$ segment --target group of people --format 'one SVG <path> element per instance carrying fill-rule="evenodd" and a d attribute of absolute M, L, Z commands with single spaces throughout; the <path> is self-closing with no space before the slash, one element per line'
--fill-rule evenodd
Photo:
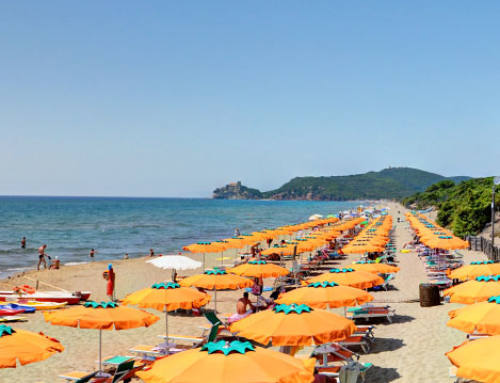
<path fill-rule="evenodd" d="M 45 269 L 59 269 L 60 263 L 58 256 L 54 257 L 54 261 L 52 261 L 52 258 L 45 251 L 47 247 L 47 244 L 44 244 L 38 248 L 38 259 L 37 270 L 40 270 L 41 265 L 43 265 Z M 47 264 L 47 259 L 48 261 L 48 267 Z"/>
<path fill-rule="evenodd" d="M 262 278 L 254 278 L 254 283 L 251 289 L 251 294 L 256 297 L 256 303 L 254 304 L 250 299 L 249 292 L 244 292 L 242 297 L 237 301 L 236 306 L 236 313 L 229 318 L 229 322 L 234 322 L 240 320 L 257 311 L 260 309 L 265 309 L 274 304 L 274 300 L 277 299 L 280 293 L 283 292 L 281 287 L 276 288 L 271 294 L 270 298 L 266 298 L 262 295 L 263 291 L 263 282 Z"/>
<path fill-rule="evenodd" d="M 38 259 L 37 270 L 41 270 L 40 269 L 42 265 L 44 269 L 59 269 L 60 263 L 58 256 L 54 257 L 54 261 L 52 263 L 52 257 L 46 253 L 47 244 L 44 244 L 38 248 Z M 89 253 L 89 257 L 92 261 L 97 253 L 95 248 L 91 248 Z M 26 237 L 22 237 L 20 244 L 22 249 L 26 249 L 27 241 Z M 153 248 L 150 248 L 149 253 L 149 257 L 154 257 L 155 253 Z M 129 259 L 129 254 L 125 252 L 124 259 Z"/>
<path fill-rule="evenodd" d="M 42 265 L 46 269 L 59 269 L 60 264 L 58 258 L 54 256 L 54 262 L 52 262 L 52 258 L 46 253 L 47 245 L 48 244 L 44 244 L 38 248 L 38 259 L 37 270 L 39 270 Z M 107 282 L 106 288 L 106 292 L 111 301 L 115 299 L 114 293 L 115 281 L 115 273 L 111 264 L 108 265 L 108 270 L 103 273 L 104 278 Z M 26 239 L 24 236 L 21 241 L 21 247 L 26 249 Z M 96 252 L 92 247 L 89 255 L 92 259 Z M 49 265 L 47 267 L 47 263 L 46 258 L 49 262 Z M 151 253 L 153 250 L 151 248 Z"/>

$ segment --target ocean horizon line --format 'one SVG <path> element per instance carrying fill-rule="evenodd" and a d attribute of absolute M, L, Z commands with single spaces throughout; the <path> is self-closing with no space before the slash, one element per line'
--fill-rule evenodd
<path fill-rule="evenodd" d="M 191 197 L 169 196 L 116 196 L 108 195 L 110 196 L 102 195 L 48 195 L 26 194 L 0 194 L 0 198 L 48 198 L 46 199 L 55 198 L 64 198 L 69 199 L 76 198 L 101 199 L 171 199 L 194 200 L 213 200 L 236 201 L 264 201 L 287 202 L 293 201 L 298 202 L 302 201 L 305 202 L 366 202 L 385 201 L 383 200 L 364 199 L 342 200 L 318 200 L 296 199 L 284 199 L 282 200 L 265 198 L 259 199 L 218 199 L 210 197 Z"/>

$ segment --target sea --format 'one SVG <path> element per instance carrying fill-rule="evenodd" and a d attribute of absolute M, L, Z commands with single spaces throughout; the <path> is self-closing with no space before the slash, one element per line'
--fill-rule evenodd
<path fill-rule="evenodd" d="M 123 258 L 126 252 L 131 258 L 146 255 L 152 247 L 156 254 L 168 254 L 181 252 L 183 246 L 200 241 L 212 241 L 233 236 L 236 228 L 245 233 L 307 221 L 312 214 L 321 214 L 325 216 L 356 207 L 360 202 L 240 200 L 191 199 L 175 198 L 57 197 L 34 197 L 0 196 L 0 279 L 15 273 L 35 268 L 38 260 L 37 249 L 43 244 L 47 244 L 46 253 L 52 257 L 57 256 L 62 264 L 74 264 L 90 262 L 89 252 L 92 247 L 96 250 L 95 260 Z M 27 240 L 26 249 L 21 249 L 20 242 L 23 235 Z"/>

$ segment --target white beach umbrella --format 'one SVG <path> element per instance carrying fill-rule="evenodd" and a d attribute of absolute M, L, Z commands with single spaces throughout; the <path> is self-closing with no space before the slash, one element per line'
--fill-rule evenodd
<path fill-rule="evenodd" d="M 163 255 L 147 261 L 147 263 L 150 263 L 157 267 L 164 269 L 189 270 L 198 268 L 202 266 L 202 263 L 192 259 L 186 256 L 178 255 Z"/>
<path fill-rule="evenodd" d="M 323 215 L 319 214 L 314 214 L 310 216 L 309 219 L 311 221 L 323 218 Z"/>

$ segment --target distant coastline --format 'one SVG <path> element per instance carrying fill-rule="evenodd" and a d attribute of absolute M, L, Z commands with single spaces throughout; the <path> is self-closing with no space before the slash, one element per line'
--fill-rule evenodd
<path fill-rule="evenodd" d="M 213 199 L 243 199 L 258 200 L 263 199 L 278 200 L 345 201 L 375 199 L 386 199 L 399 200 L 412 194 L 423 191 L 431 185 L 443 180 L 452 180 L 455 184 L 471 178 L 466 176 L 447 177 L 417 169 L 402 167 L 384 169 L 378 172 L 370 172 L 362 174 L 342 176 L 318 177 L 296 177 L 277 189 L 265 192 L 245 186 L 239 181 L 230 183 L 213 191 Z"/>

